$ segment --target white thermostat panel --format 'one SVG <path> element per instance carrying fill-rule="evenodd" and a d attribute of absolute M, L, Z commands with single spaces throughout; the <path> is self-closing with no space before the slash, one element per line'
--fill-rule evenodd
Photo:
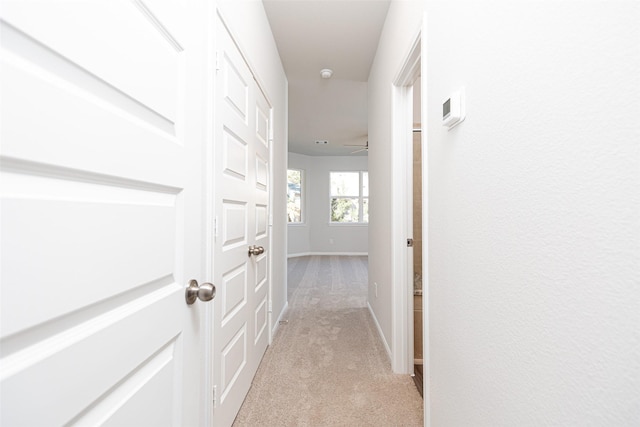
<path fill-rule="evenodd" d="M 449 130 L 465 120 L 465 93 L 464 88 L 461 88 L 456 91 L 447 99 L 443 103 L 442 124 Z"/>

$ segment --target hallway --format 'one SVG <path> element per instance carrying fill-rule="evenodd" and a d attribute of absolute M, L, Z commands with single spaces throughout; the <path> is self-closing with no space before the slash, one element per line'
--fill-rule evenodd
<path fill-rule="evenodd" d="M 249 393 L 235 421 L 235 426 L 284 426 L 307 425 L 320 426 L 353 425 L 363 426 L 386 425 L 423 426 L 423 404 L 410 376 L 392 374 L 389 360 L 366 304 L 367 276 L 367 258 L 358 256 L 307 256 L 288 259 L 289 308 L 271 346 L 266 352 Z"/>
<path fill-rule="evenodd" d="M 395 0 L 30 1 L 4 0 L 0 12 L 0 426 L 108 425 L 125 426 L 250 426 L 421 425 L 424 407 L 424 426 L 640 426 L 640 420 L 640 69 L 640 1 L 546 2 Z M 408 169 L 412 94 L 420 92 L 421 157 L 424 404 L 407 375 L 411 370 L 408 343 L 412 276 L 405 260 L 411 238 Z M 288 168 L 300 170 L 300 221 L 288 224 Z M 332 207 L 351 203 L 350 221 L 333 225 Z M 331 185 L 331 173 L 358 174 L 349 189 Z"/>

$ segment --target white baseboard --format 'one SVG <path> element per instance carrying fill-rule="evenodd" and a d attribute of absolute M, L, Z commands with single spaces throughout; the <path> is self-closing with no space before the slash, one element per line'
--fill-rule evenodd
<path fill-rule="evenodd" d="M 367 302 L 367 306 L 371 315 L 378 332 L 381 340 L 386 350 L 390 362 L 392 361 L 392 357 L 391 350 L 386 340 L 378 321 L 372 308 L 369 302 Z"/>
<path fill-rule="evenodd" d="M 306 252 L 302 253 L 297 253 L 289 254 L 288 253 L 287 258 L 292 258 L 305 256 L 309 256 L 312 254 L 309 252 Z"/>
<path fill-rule="evenodd" d="M 368 252 L 306 252 L 304 253 L 300 253 L 288 254 L 286 258 L 290 258 L 306 256 L 315 256 L 313 255 L 322 256 L 368 256 Z"/>
<path fill-rule="evenodd" d="M 283 318 L 288 309 L 288 301 L 286 301 L 284 306 L 277 319 L 274 323 L 272 329 L 272 333 L 271 337 L 273 338 L 275 335 L 280 325 L 280 321 L 284 319 Z"/>

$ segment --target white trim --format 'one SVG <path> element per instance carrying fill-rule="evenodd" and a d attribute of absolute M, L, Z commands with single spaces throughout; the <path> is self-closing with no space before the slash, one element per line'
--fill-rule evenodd
<path fill-rule="evenodd" d="M 205 132 L 204 178 L 203 188 L 205 203 L 204 215 L 206 232 L 205 245 L 204 277 L 206 281 L 214 283 L 214 265 L 213 258 L 215 242 L 215 231 L 214 227 L 215 215 L 215 183 L 214 142 L 216 113 L 215 102 L 215 95 L 216 79 L 215 73 L 206 73 L 206 113 Z M 204 304 L 204 318 L 205 324 L 203 328 L 204 341 L 203 358 L 205 364 L 203 376 L 205 402 L 202 406 L 204 425 L 209 426 L 213 424 L 213 386 L 215 382 L 213 375 L 213 356 L 214 352 L 213 331 L 213 304 Z M 216 37 L 218 22 L 216 18 L 216 5 L 212 2 L 206 6 L 207 37 L 206 46 L 206 60 L 208 69 L 215 70 L 216 54 L 219 42 Z"/>
<path fill-rule="evenodd" d="M 304 252 L 302 253 L 298 253 L 288 254 L 286 258 L 292 258 L 306 256 L 315 256 L 313 255 L 320 256 L 368 256 L 368 252 Z"/>
<path fill-rule="evenodd" d="M 418 31 L 399 71 L 394 80 L 392 90 L 393 113 L 392 136 L 392 205 L 404 208 L 392 211 L 392 276 L 394 285 L 392 289 L 392 336 L 391 340 L 392 356 L 391 361 L 393 371 L 397 373 L 413 374 L 413 293 L 408 290 L 413 283 L 412 270 L 412 250 L 407 250 L 406 239 L 411 237 L 412 227 L 410 207 L 412 202 L 412 180 L 410 174 L 412 170 L 412 150 L 408 149 L 408 142 L 413 141 L 413 119 L 412 114 L 413 96 L 413 84 L 421 72 L 421 59 L 422 49 L 421 36 L 422 32 Z"/>
<path fill-rule="evenodd" d="M 302 253 L 297 253 L 289 254 L 288 253 L 287 258 L 293 258 L 298 257 L 309 256 L 313 254 L 310 252 L 304 252 Z"/>
<path fill-rule="evenodd" d="M 275 130 L 274 108 L 270 101 L 265 95 L 267 101 L 269 106 L 269 124 L 268 147 L 269 158 L 268 173 L 268 202 L 269 204 L 267 225 L 268 229 L 268 249 L 270 254 L 273 254 L 273 242 L 274 238 L 273 227 L 275 193 L 273 184 L 275 180 L 274 175 L 274 159 L 275 155 L 274 150 Z M 269 282 L 268 289 L 268 301 L 269 307 L 273 307 L 273 281 L 274 261 L 272 256 L 269 256 L 268 265 L 268 278 Z M 273 315 L 272 310 L 268 310 L 268 321 L 272 326 L 268 335 L 268 345 L 271 346 L 273 339 Z M 256 81 L 260 88 L 260 83 L 257 79 Z"/>
<path fill-rule="evenodd" d="M 311 255 L 317 255 L 336 256 L 368 256 L 368 252 L 312 252 Z"/>
<path fill-rule="evenodd" d="M 407 142 L 411 122 L 408 118 L 408 103 L 412 101 L 412 88 L 405 86 L 393 86 L 393 107 L 394 111 L 392 162 L 392 204 L 403 208 L 392 211 L 392 275 L 394 285 L 392 291 L 392 333 L 391 337 L 392 357 L 391 363 L 394 373 L 412 374 L 412 367 L 408 360 L 411 354 L 409 350 L 410 342 L 410 321 L 413 313 L 411 304 L 407 304 L 409 276 L 409 249 L 406 244 L 406 239 L 410 237 L 410 230 L 408 218 L 410 214 L 407 207 L 411 196 L 411 188 L 407 189 Z"/>
<path fill-rule="evenodd" d="M 178 41 L 173 37 L 171 32 L 166 28 L 148 8 L 141 0 L 132 0 L 132 2 L 142 13 L 157 30 L 176 51 L 177 52 L 183 52 L 184 50 Z"/>
<path fill-rule="evenodd" d="M 271 336 L 275 336 L 280 324 L 279 322 L 282 320 L 288 309 L 288 301 L 286 301 L 284 306 L 277 319 L 274 323 L 274 325 L 271 329 Z"/>
<path fill-rule="evenodd" d="M 422 232 L 423 236 L 422 255 L 422 294 L 423 338 L 423 359 L 427 363 L 423 363 L 423 377 L 424 423 L 425 427 L 431 427 L 430 388 L 430 380 L 431 376 L 430 367 L 430 329 L 429 324 L 430 314 L 429 310 L 430 290 L 429 245 L 429 200 L 428 145 L 428 139 L 426 126 L 428 117 L 427 66 L 427 43 L 421 43 L 421 92 L 420 103 L 421 107 L 422 149 Z M 427 16 L 425 11 L 422 17 L 421 34 L 427 36 Z"/>
<path fill-rule="evenodd" d="M 372 308 L 369 302 L 367 302 L 367 306 L 375 325 L 381 340 L 383 344 L 388 356 L 390 360 L 392 359 L 391 352 L 391 350 L 386 340 L 383 332 L 378 321 Z"/>

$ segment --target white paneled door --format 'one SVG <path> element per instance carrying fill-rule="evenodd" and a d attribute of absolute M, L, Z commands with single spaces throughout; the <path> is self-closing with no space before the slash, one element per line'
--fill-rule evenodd
<path fill-rule="evenodd" d="M 204 414 L 202 345 L 199 340 L 205 303 L 198 301 L 189 307 L 185 301 L 185 288 L 190 279 L 203 280 L 202 160 L 205 35 L 201 2 L 149 0 L 3 1 L 1 7 L 1 222 L 1 295 L 0 356 L 1 426 L 105 425 L 124 426 L 199 425 Z"/>
<path fill-rule="evenodd" d="M 269 340 L 269 296 L 268 269 L 270 252 L 268 227 L 269 199 L 269 150 L 271 127 L 271 108 L 260 90 L 243 58 L 221 21 L 217 24 L 218 32 L 215 139 L 216 143 L 215 205 L 216 233 L 214 245 L 214 276 L 218 291 L 214 306 L 213 377 L 216 390 L 216 399 L 214 411 L 214 426 L 227 426 L 231 424 L 247 393 Z"/>

